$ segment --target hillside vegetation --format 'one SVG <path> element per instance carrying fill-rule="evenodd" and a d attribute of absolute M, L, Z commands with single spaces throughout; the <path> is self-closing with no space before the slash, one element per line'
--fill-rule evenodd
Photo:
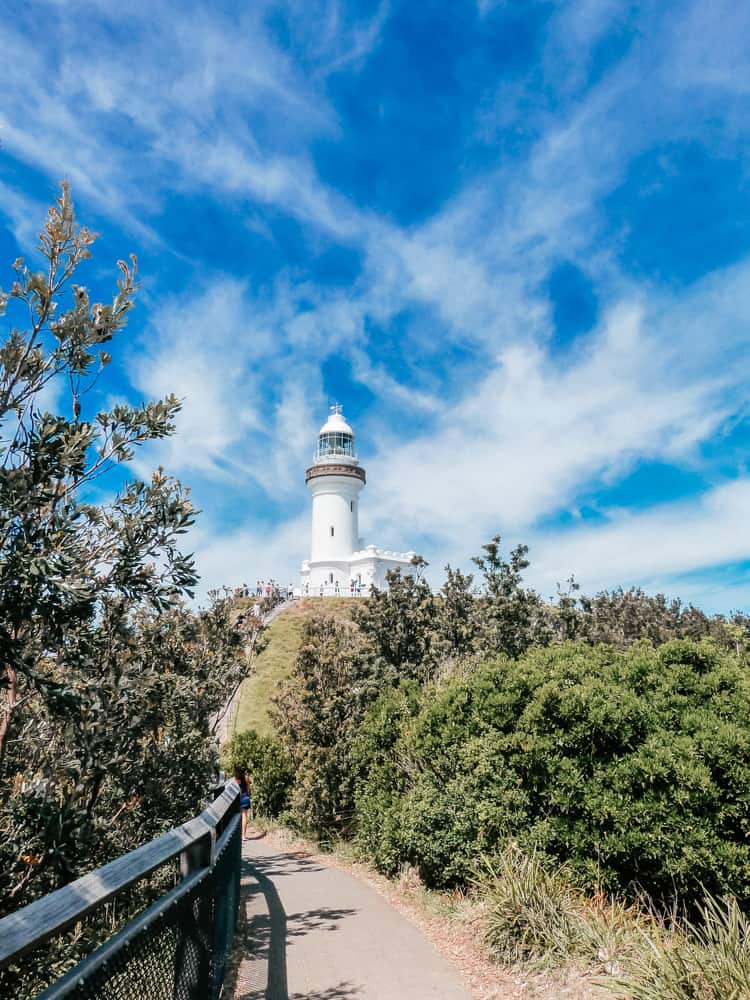
<path fill-rule="evenodd" d="M 258 744 L 251 735 L 244 748 L 262 785 L 266 766 L 274 804 L 286 822 L 324 842 L 348 839 L 361 857 L 386 874 L 415 870 L 427 887 L 466 889 L 479 884 L 488 901 L 487 940 L 500 956 L 539 962 L 573 957 L 613 976 L 625 974 L 628 997 L 750 997 L 749 926 L 741 909 L 750 903 L 750 685 L 748 618 L 706 615 L 692 606 L 631 590 L 580 597 L 574 584 L 551 605 L 522 583 L 526 550 L 518 547 L 506 562 L 496 537 L 476 560 L 481 579 L 449 569 L 445 586 L 435 595 L 422 577 L 420 560 L 414 576 L 391 575 L 389 592 L 378 592 L 339 619 L 319 614 L 298 622 L 297 656 L 270 710 L 276 735 Z"/>
<path fill-rule="evenodd" d="M 308 597 L 297 602 L 283 612 L 269 625 L 264 634 L 267 644 L 260 654 L 254 659 L 254 673 L 243 681 L 237 701 L 237 705 L 230 729 L 232 735 L 252 730 L 263 736 L 270 736 L 274 730 L 270 712 L 272 699 L 291 674 L 301 645 L 306 624 L 324 617 L 330 617 L 336 620 L 348 620 L 354 608 L 360 601 L 356 598 L 320 598 Z"/>

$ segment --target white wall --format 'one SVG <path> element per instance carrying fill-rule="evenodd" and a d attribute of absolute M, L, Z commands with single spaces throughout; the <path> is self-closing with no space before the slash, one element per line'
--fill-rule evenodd
<path fill-rule="evenodd" d="M 360 480 L 346 476 L 320 476 L 310 480 L 308 484 L 313 498 L 312 503 L 311 562 L 324 561 L 338 562 L 349 559 L 358 546 L 358 497 L 363 485 Z"/>
<path fill-rule="evenodd" d="M 349 562 L 341 562 L 327 561 L 322 563 L 316 563 L 310 567 L 309 574 L 302 573 L 302 580 L 303 594 L 305 590 L 305 584 L 309 584 L 309 596 L 320 596 L 320 586 L 324 586 L 324 595 L 334 594 L 337 582 L 342 595 L 349 592 L 350 582 Z M 329 579 L 333 574 L 333 582 Z"/>
<path fill-rule="evenodd" d="M 392 558 L 373 556 L 366 556 L 351 562 L 326 560 L 313 563 L 304 563 L 301 575 L 302 596 L 329 596 L 337 594 L 336 585 L 341 596 L 351 595 L 351 580 L 361 579 L 362 594 L 368 594 L 372 585 L 387 590 L 386 571 L 400 567 L 403 575 L 413 572 L 413 568 L 409 560 L 402 558 Z M 324 589 L 321 595 L 321 585 Z"/>

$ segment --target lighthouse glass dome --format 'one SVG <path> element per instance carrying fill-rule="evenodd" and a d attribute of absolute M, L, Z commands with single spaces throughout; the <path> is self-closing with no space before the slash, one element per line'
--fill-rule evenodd
<path fill-rule="evenodd" d="M 316 458 L 323 458 L 331 456 L 346 456 L 351 458 L 355 457 L 354 444 L 354 439 L 352 434 L 341 432 L 322 432 L 319 436 Z"/>

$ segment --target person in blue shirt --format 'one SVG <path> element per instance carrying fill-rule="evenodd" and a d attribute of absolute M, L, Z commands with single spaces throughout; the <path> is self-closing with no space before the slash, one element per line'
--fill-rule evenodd
<path fill-rule="evenodd" d="M 240 792 L 241 828 L 241 836 L 243 840 L 247 838 L 247 822 L 251 803 L 250 794 L 250 785 L 249 776 L 246 770 L 239 765 L 235 765 L 234 770 L 233 781 L 239 786 Z"/>

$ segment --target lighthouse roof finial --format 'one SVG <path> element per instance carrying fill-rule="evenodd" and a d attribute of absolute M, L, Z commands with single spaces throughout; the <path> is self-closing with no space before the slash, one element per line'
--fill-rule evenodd
<path fill-rule="evenodd" d="M 319 436 L 331 433 L 341 433 L 349 435 L 353 438 L 354 435 L 352 429 L 343 416 L 343 406 L 336 402 L 329 407 L 329 415 L 325 423 L 319 432 Z"/>

